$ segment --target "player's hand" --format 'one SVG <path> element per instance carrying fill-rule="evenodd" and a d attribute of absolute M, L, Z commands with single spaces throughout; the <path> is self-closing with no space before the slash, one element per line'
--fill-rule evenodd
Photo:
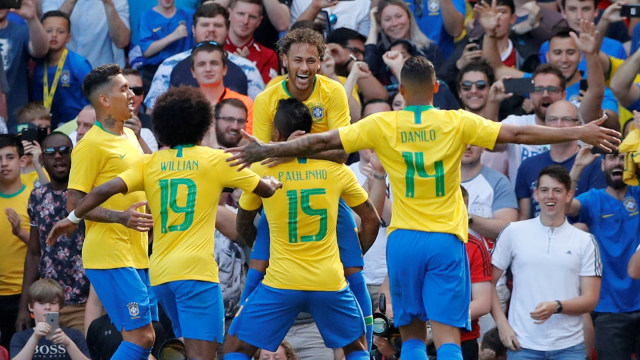
<path fill-rule="evenodd" d="M 261 179 L 264 181 L 272 188 L 274 189 L 278 189 L 282 188 L 283 185 L 279 180 L 272 176 L 265 176 Z"/>
<path fill-rule="evenodd" d="M 496 9 L 496 0 L 492 0 L 492 4 L 491 5 L 484 1 L 480 1 L 475 4 L 474 10 L 479 21 L 486 33 L 493 34 L 498 24 L 498 17 L 499 15 Z"/>
<path fill-rule="evenodd" d="M 536 324 L 541 324 L 545 322 L 550 316 L 554 314 L 557 308 L 557 302 L 553 301 L 546 301 L 538 304 L 534 310 L 530 314 L 531 318 L 534 319 Z"/>
<path fill-rule="evenodd" d="M 278 165 L 292 161 L 296 159 L 292 157 L 275 157 L 273 158 L 268 158 L 260 162 L 261 165 L 264 165 L 270 168 Z"/>
<path fill-rule="evenodd" d="M 462 53 L 460 57 L 456 62 L 456 68 L 461 69 L 468 64 L 472 62 L 481 58 L 482 56 L 482 50 L 478 48 L 478 46 L 475 42 L 466 44 Z"/>
<path fill-rule="evenodd" d="M 580 22 L 580 33 L 579 37 L 574 31 L 570 32 L 570 35 L 575 42 L 579 49 L 581 51 L 586 54 L 591 54 L 599 52 L 597 37 L 599 32 L 597 31 L 596 26 L 593 22 L 582 19 Z"/>
<path fill-rule="evenodd" d="M 505 90 L 504 81 L 503 83 L 504 78 L 493 83 L 490 88 L 488 96 L 488 101 L 496 102 L 500 103 L 504 100 L 513 96 L 513 93 L 506 93 Z M 506 77 L 509 78 L 511 77 Z"/>
<path fill-rule="evenodd" d="M 249 56 L 249 49 L 248 47 L 245 47 L 241 48 L 237 48 L 235 52 L 234 52 L 235 54 L 244 58 L 248 58 Z"/>
<path fill-rule="evenodd" d="M 235 147 L 224 150 L 226 152 L 234 155 L 226 159 L 230 166 L 234 167 L 238 166 L 237 171 L 239 171 L 247 167 L 252 163 L 263 160 L 268 157 L 267 150 L 267 145 L 263 144 L 253 136 L 248 134 L 243 130 L 241 130 L 243 137 L 249 141 L 248 144 L 241 147 Z"/>
<path fill-rule="evenodd" d="M 57 240 L 60 236 L 64 235 L 68 236 L 77 230 L 78 226 L 79 225 L 72 223 L 69 219 L 65 218 L 56 223 L 51 230 L 47 238 L 46 242 L 47 246 L 52 246 Z"/>
<path fill-rule="evenodd" d="M 42 321 L 44 322 L 38 322 L 34 328 L 34 332 L 32 336 L 34 336 L 38 339 L 48 335 L 52 330 L 52 329 L 51 325 L 46 322 Z"/>
<path fill-rule="evenodd" d="M 20 236 L 19 235 L 21 231 L 21 225 L 22 221 L 20 217 L 17 213 L 13 208 L 6 208 L 5 211 L 7 218 L 11 225 L 11 230 L 13 235 L 18 236 Z"/>
<path fill-rule="evenodd" d="M 523 350 L 522 349 L 518 341 L 515 333 L 509 324 L 505 320 L 504 324 L 498 324 L 498 328 L 500 339 L 504 346 L 513 351 Z"/>
<path fill-rule="evenodd" d="M 145 232 L 150 230 L 153 226 L 153 220 L 151 214 L 143 213 L 139 212 L 137 208 L 144 206 L 148 203 L 144 201 L 132 204 L 128 209 L 123 212 L 123 218 L 121 222 L 122 225 L 140 232 Z"/>
<path fill-rule="evenodd" d="M 601 118 L 579 127 L 575 129 L 581 133 L 579 139 L 586 143 L 600 148 L 607 152 L 611 152 L 618 149 L 617 145 L 621 142 L 620 138 L 621 134 L 617 131 L 600 126 L 606 121 L 607 117 L 605 113 Z"/>
<path fill-rule="evenodd" d="M 69 347 L 70 345 L 71 339 L 65 334 L 61 328 L 56 328 L 58 329 L 54 330 L 50 340 L 55 344 L 61 344 L 65 346 L 65 347 Z"/>
<path fill-rule="evenodd" d="M 19 332 L 28 329 L 32 327 L 31 316 L 31 315 L 27 308 L 20 308 L 18 312 L 17 318 L 15 326 L 17 332 Z"/>

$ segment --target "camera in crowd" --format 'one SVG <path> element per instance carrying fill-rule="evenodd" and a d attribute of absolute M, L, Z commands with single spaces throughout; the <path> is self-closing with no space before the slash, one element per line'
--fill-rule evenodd
<path fill-rule="evenodd" d="M 399 329 L 394 326 L 393 319 L 386 316 L 386 295 L 382 292 L 379 297 L 379 308 L 380 312 L 373 313 L 373 327 L 372 327 L 374 335 L 386 338 L 393 347 L 398 351 L 400 351 L 402 344 Z"/>

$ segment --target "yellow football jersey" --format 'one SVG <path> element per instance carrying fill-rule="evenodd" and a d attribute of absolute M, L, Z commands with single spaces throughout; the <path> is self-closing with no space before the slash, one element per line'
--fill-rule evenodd
<path fill-rule="evenodd" d="M 129 191 L 145 191 L 151 211 L 154 216 L 154 239 L 153 252 L 150 259 L 150 279 L 152 286 L 178 280 L 196 280 L 218 282 L 218 268 L 214 258 L 214 244 L 215 222 L 219 198 L 224 187 L 238 187 L 249 193 L 253 192 L 260 180 L 259 176 L 252 171 L 245 169 L 239 172 L 229 166 L 224 160 L 230 156 L 222 151 L 200 146 L 194 146 L 175 149 L 167 149 L 142 157 L 132 168 L 120 175 L 127 185 Z"/>
<path fill-rule="evenodd" d="M 313 90 L 309 98 L 304 101 L 311 113 L 313 122 L 311 133 L 318 133 L 345 126 L 350 125 L 350 117 L 347 97 L 344 88 L 340 83 L 321 75 L 316 75 L 313 86 Z M 263 142 L 273 141 L 273 119 L 276 112 L 279 100 L 292 97 L 286 87 L 287 77 L 281 82 L 266 89 L 257 96 L 254 103 L 254 116 L 253 131 L 256 138 Z"/>
<path fill-rule="evenodd" d="M 136 137 L 132 130 L 124 127 L 124 136 L 116 135 L 105 130 L 97 121 L 72 151 L 72 162 L 69 180 L 68 188 L 88 193 L 94 188 L 114 178 L 123 172 L 133 167 L 143 154 Z M 83 264 L 85 268 L 94 269 L 106 269 L 122 267 L 133 267 L 139 269 L 148 268 L 148 237 L 146 232 L 139 232 L 119 224 L 94 222 L 86 220 L 86 232 L 83 249 Z M 131 205 L 137 202 L 145 201 L 144 192 L 136 192 L 125 195 L 116 194 L 100 206 L 104 208 L 121 211 L 128 209 Z M 143 213 L 146 208 L 142 207 L 137 210 Z"/>
<path fill-rule="evenodd" d="M 23 273 L 24 265 L 27 249 L 27 245 L 11 232 L 11 224 L 5 214 L 5 209 L 10 208 L 14 209 L 21 219 L 21 227 L 28 232 L 30 231 L 30 223 L 27 210 L 28 202 L 31 191 L 34 188 L 23 185 L 19 191 L 13 194 L 0 194 L 0 240 L 0 281 L 0 296 L 20 294 L 22 290 Z"/>
<path fill-rule="evenodd" d="M 387 233 L 399 228 L 431 232 L 453 233 L 466 243 L 468 224 L 466 210 L 459 187 L 461 182 L 460 163 L 468 143 L 491 149 L 495 144 L 501 124 L 462 110 L 451 111 L 439 110 L 429 106 L 410 106 L 401 111 L 374 114 L 348 127 L 339 129 L 340 137 L 345 150 L 349 153 L 362 149 L 374 149 L 388 174 L 394 200 L 392 207 L 393 216 Z"/>
<path fill-rule="evenodd" d="M 251 167 L 259 174 L 273 176 L 283 182 L 283 188 L 278 190 L 271 198 L 262 199 L 256 195 L 244 192 L 240 200 L 240 206 L 248 211 L 258 209 L 264 202 L 264 210 L 268 220 L 270 233 L 270 257 L 264 284 L 275 288 L 312 291 L 336 291 L 346 287 L 343 266 L 340 260 L 336 234 L 336 225 L 338 213 L 338 204 L 340 197 L 351 207 L 359 205 L 367 200 L 367 193 L 358 183 L 352 171 L 345 165 L 323 160 L 299 159 L 270 168 L 256 163 Z"/>

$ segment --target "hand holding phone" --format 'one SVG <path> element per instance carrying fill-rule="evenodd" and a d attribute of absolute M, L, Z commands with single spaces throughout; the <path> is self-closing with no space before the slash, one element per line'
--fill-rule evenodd
<path fill-rule="evenodd" d="M 53 335 L 55 331 L 55 330 L 59 328 L 59 313 L 57 312 L 47 312 L 45 316 L 45 320 L 51 327 L 52 328 L 50 333 L 48 334 L 46 338 L 50 340 Z"/>

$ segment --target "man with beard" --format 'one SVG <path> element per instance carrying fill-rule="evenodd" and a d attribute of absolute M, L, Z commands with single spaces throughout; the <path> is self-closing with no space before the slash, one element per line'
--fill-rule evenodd
<path fill-rule="evenodd" d="M 602 284 L 599 301 L 593 313 L 595 332 L 595 344 L 599 360 L 629 359 L 633 353 L 640 357 L 640 332 L 632 330 L 640 327 L 640 282 L 630 278 L 627 272 L 627 265 L 639 246 L 640 216 L 638 210 L 640 199 L 640 189 L 635 186 L 628 186 L 623 182 L 624 154 L 612 153 L 604 155 L 601 166 L 608 186 L 604 189 L 592 189 L 571 201 L 571 206 L 566 209 L 567 215 L 579 215 L 579 220 L 587 225 L 597 240 L 601 251 L 603 270 Z M 585 147 L 578 155 L 571 171 L 572 182 L 577 180 L 584 169 L 597 155 L 592 154 L 589 148 Z"/>
<path fill-rule="evenodd" d="M 25 262 L 21 298 L 16 329 L 20 331 L 33 326 L 27 305 L 29 301 L 28 297 L 30 285 L 40 278 L 51 278 L 57 281 L 65 291 L 65 305 L 60 311 L 60 326 L 70 327 L 83 331 L 85 306 L 89 292 L 89 282 L 85 275 L 81 257 L 81 253 L 84 240 L 84 221 L 70 236 L 63 236 L 54 246 L 46 246 L 45 241 L 54 224 L 68 215 L 66 205 L 68 192 L 67 187 L 71 165 L 71 156 L 72 142 L 64 133 L 53 132 L 43 140 L 41 158 L 45 168 L 50 177 L 51 182 L 36 189 L 31 193 L 27 209 L 31 225 L 29 242 Z"/>

